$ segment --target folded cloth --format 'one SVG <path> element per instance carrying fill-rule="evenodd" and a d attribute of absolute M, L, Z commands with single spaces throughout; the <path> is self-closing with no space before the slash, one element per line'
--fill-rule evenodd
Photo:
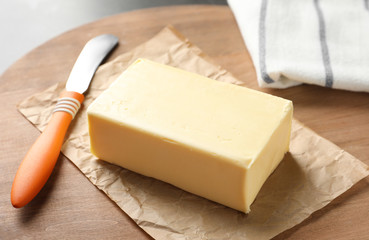
<path fill-rule="evenodd" d="M 252 58 L 257 74 L 259 86 L 263 87 L 284 88 L 305 83 L 314 84 L 331 88 L 344 89 L 354 91 L 362 91 L 369 92 L 369 0 L 227 0 L 234 14 L 244 40 Z"/>

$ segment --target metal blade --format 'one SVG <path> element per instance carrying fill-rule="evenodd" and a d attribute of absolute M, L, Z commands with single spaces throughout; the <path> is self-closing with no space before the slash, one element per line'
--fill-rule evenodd
<path fill-rule="evenodd" d="M 81 52 L 71 72 L 66 85 L 66 90 L 80 93 L 84 93 L 88 88 L 92 78 L 94 75 L 96 70 L 100 64 L 103 60 L 108 54 L 118 43 L 118 39 L 115 35 L 105 34 L 96 37 L 88 41 Z"/>

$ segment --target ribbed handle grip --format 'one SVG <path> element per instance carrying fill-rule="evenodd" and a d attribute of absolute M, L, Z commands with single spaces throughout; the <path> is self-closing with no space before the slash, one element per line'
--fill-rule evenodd
<path fill-rule="evenodd" d="M 45 184 L 51 174 L 60 153 L 66 132 L 80 105 L 83 101 L 84 97 L 83 95 L 75 92 L 63 92 L 56 106 L 52 116 L 46 128 L 37 139 L 28 152 L 20 165 L 13 182 L 11 193 L 11 202 L 14 207 L 19 208 L 24 206 L 30 202 L 39 192 Z"/>

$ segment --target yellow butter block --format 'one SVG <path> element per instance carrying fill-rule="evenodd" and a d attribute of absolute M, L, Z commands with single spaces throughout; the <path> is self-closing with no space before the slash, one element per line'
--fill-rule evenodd
<path fill-rule="evenodd" d="M 243 212 L 248 213 L 251 205 L 263 184 L 279 163 L 289 148 L 289 144 L 293 106 L 291 101 L 246 88 L 227 83 L 217 81 L 189 72 L 143 59 L 139 59 L 134 63 L 106 90 L 90 105 L 87 112 L 88 116 L 91 151 L 98 158 L 123 167 L 138 173 L 164 181 L 182 189 Z"/>

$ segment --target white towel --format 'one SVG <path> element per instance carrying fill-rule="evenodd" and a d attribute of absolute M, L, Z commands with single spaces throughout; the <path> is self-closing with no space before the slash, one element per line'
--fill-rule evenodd
<path fill-rule="evenodd" d="M 305 83 L 314 84 L 327 87 L 355 91 L 364 91 L 369 92 L 369 0 L 227 0 L 234 14 L 244 40 L 252 58 L 257 74 L 259 86 L 263 87 L 284 88 Z"/>

